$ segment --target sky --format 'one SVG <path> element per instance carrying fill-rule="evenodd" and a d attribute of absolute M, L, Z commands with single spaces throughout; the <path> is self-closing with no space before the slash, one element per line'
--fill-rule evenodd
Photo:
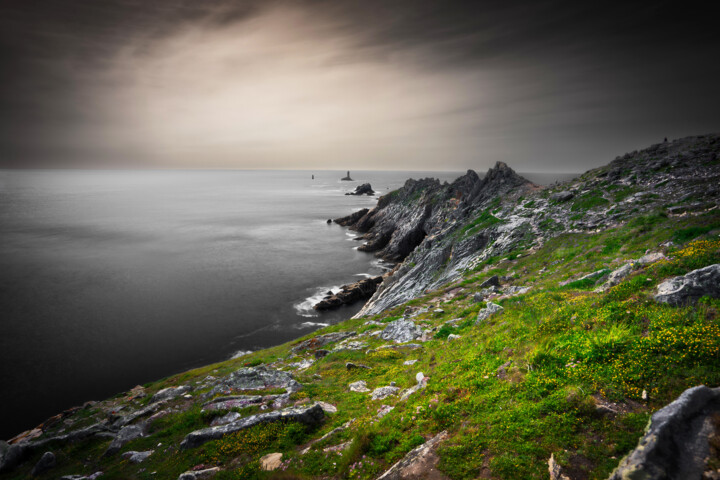
<path fill-rule="evenodd" d="M 525 172 L 578 172 L 607 163 L 616 156 L 663 140 L 720 131 L 720 36 L 709 2 L 656 1 L 652 2 L 541 1 L 303 0 L 3 0 L 0 4 L 0 168 L 240 168 L 366 170 L 485 170 L 499 160 Z"/>

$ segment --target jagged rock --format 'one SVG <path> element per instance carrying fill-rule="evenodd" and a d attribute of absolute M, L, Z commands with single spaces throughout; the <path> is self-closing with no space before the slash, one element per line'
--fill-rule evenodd
<path fill-rule="evenodd" d="M 345 217 L 334 219 L 334 222 L 342 226 L 346 226 L 351 225 L 356 223 L 369 212 L 369 209 L 365 208 Z"/>
<path fill-rule="evenodd" d="M 144 432 L 142 426 L 136 425 L 130 425 L 122 428 L 117 434 L 107 449 L 104 455 L 111 455 L 117 453 L 124 445 L 130 441 L 143 436 Z"/>
<path fill-rule="evenodd" d="M 56 458 L 53 452 L 48 451 L 44 453 L 40 459 L 33 468 L 31 472 L 31 476 L 37 476 L 56 466 Z"/>
<path fill-rule="evenodd" d="M 411 451 L 402 459 L 376 479 L 379 480 L 413 480 L 417 479 L 434 480 L 450 480 L 436 468 L 439 458 L 436 452 L 438 445 L 448 437 L 447 431 L 443 431 L 420 446 Z"/>
<path fill-rule="evenodd" d="M 222 470 L 218 467 L 214 467 L 205 469 L 193 471 L 188 471 L 181 474 L 178 478 L 178 480 L 205 480 L 211 478 Z"/>
<path fill-rule="evenodd" d="M 260 395 L 237 395 L 235 396 L 227 396 L 214 398 L 212 401 L 208 402 L 203 405 L 203 411 L 224 410 L 230 410 L 234 408 L 243 408 L 254 405 L 258 405 L 269 401 L 273 401 L 281 395 L 268 395 L 264 396 Z"/>
<path fill-rule="evenodd" d="M 558 202 L 564 202 L 569 200 L 573 198 L 574 197 L 574 193 L 569 191 L 563 191 L 552 194 L 551 197 L 550 195 L 551 200 Z"/>
<path fill-rule="evenodd" d="M 159 391 L 151 398 L 151 403 L 158 402 L 164 400 L 169 400 L 174 399 L 192 390 L 192 386 L 184 385 L 183 386 L 171 387 L 166 388 Z"/>
<path fill-rule="evenodd" d="M 371 400 L 379 400 L 387 398 L 387 397 L 396 395 L 400 388 L 393 386 L 386 386 L 384 387 L 380 387 L 375 389 L 371 394 Z"/>
<path fill-rule="evenodd" d="M 141 409 L 126 415 L 122 415 L 117 418 L 113 423 L 113 428 L 119 428 L 129 424 L 133 422 L 138 419 L 153 413 L 168 401 L 168 398 L 163 400 L 149 404 L 149 405 Z"/>
<path fill-rule="evenodd" d="M 386 405 L 382 405 L 378 411 L 377 415 L 376 413 L 376 419 L 380 419 L 384 417 L 392 411 L 396 407 Z"/>
<path fill-rule="evenodd" d="M 717 426 L 713 426 L 712 416 L 720 414 L 720 388 L 711 389 L 705 386 L 697 386 L 684 391 L 676 400 L 653 414 L 645 434 L 640 440 L 637 448 L 622 460 L 608 480 L 640 479 L 647 480 L 688 479 L 700 479 L 705 468 L 705 463 L 710 451 L 709 438 Z"/>
<path fill-rule="evenodd" d="M 501 312 L 505 309 L 503 307 L 497 304 L 491 302 L 487 302 L 486 308 L 480 310 L 478 313 L 475 324 L 477 324 L 485 320 L 497 312 Z"/>
<path fill-rule="evenodd" d="M 184 449 L 194 448 L 203 444 L 208 441 L 217 439 L 229 434 L 263 423 L 267 423 L 279 421 L 296 421 L 308 425 L 314 425 L 320 423 L 324 417 L 324 412 L 321 406 L 316 404 L 307 407 L 289 408 L 282 410 L 259 414 L 239 419 L 226 425 L 211 427 L 191 432 L 185 438 L 179 446 Z"/>
<path fill-rule="evenodd" d="M 351 304 L 361 300 L 365 300 L 371 297 L 376 291 L 378 286 L 383 280 L 382 275 L 377 277 L 367 278 L 354 283 L 342 286 L 340 292 L 327 296 L 312 307 L 316 310 L 321 311 L 338 308 L 342 306 Z"/>
<path fill-rule="evenodd" d="M 375 194 L 375 191 L 374 191 L 369 183 L 365 183 L 356 187 L 354 191 L 352 192 L 345 193 L 345 195 L 368 195 L 370 196 Z"/>
<path fill-rule="evenodd" d="M 578 281 L 591 280 L 598 280 L 603 277 L 609 273 L 609 269 L 602 269 L 585 275 L 578 279 Z"/>
<path fill-rule="evenodd" d="M 386 326 L 381 335 L 382 340 L 391 340 L 397 343 L 402 343 L 409 342 L 417 338 L 421 337 L 423 333 L 421 329 L 415 325 L 415 323 L 405 320 L 400 319 L 391 322 Z"/>
<path fill-rule="evenodd" d="M 666 303 L 675 306 L 680 306 L 695 302 L 703 296 L 707 296 L 715 298 L 720 297 L 720 264 L 715 264 L 700 269 L 694 270 L 683 276 L 675 277 L 661 283 L 657 288 L 657 293 L 654 298 L 657 302 Z"/>
<path fill-rule="evenodd" d="M 299 343 L 292 348 L 292 352 L 297 353 L 307 350 L 314 350 L 324 346 L 330 343 L 337 342 L 356 335 L 356 332 L 335 332 L 322 335 L 319 335 Z"/>
<path fill-rule="evenodd" d="M 319 438 L 311 441 L 304 449 L 300 451 L 300 455 L 304 455 L 308 453 L 314 444 L 319 443 L 331 437 L 336 434 L 341 432 L 347 429 L 351 425 L 355 422 L 355 418 L 351 419 L 341 426 L 335 428 Z"/>
<path fill-rule="evenodd" d="M 483 289 L 493 287 L 500 287 L 500 283 L 499 278 L 496 274 L 483 282 L 478 288 Z"/>
<path fill-rule="evenodd" d="M 367 386 L 367 385 L 366 381 L 362 380 L 354 382 L 353 382 L 348 385 L 350 390 L 350 391 L 363 393 L 365 392 L 369 392 L 370 390 Z"/>
<path fill-rule="evenodd" d="M 369 345 L 365 342 L 359 341 L 351 341 L 345 340 L 345 341 L 338 343 L 333 349 L 334 352 L 346 350 L 360 350 L 364 349 Z M 377 334 L 381 333 L 378 330 Z"/>
<path fill-rule="evenodd" d="M 154 450 L 148 450 L 146 451 L 130 451 L 122 453 L 122 457 L 126 459 L 131 463 L 137 464 L 141 463 L 148 458 L 154 453 Z"/>
<path fill-rule="evenodd" d="M 635 267 L 633 263 L 629 262 L 615 270 L 611 272 L 607 281 L 600 287 L 595 291 L 603 292 L 617 285 L 631 273 Z"/>
<path fill-rule="evenodd" d="M 283 454 L 278 452 L 279 453 L 271 453 L 264 456 L 260 458 L 260 466 L 261 470 L 267 471 L 271 471 L 275 470 L 281 466 Z"/>
<path fill-rule="evenodd" d="M 336 406 L 326 402 L 322 401 L 318 401 L 317 404 L 322 408 L 325 413 L 337 413 L 338 410 Z"/>
<path fill-rule="evenodd" d="M 296 381 L 290 373 L 282 371 L 269 369 L 263 366 L 251 367 L 241 368 L 231 373 L 218 381 L 216 386 L 211 389 L 204 397 L 211 398 L 219 394 L 230 394 L 236 390 L 260 390 L 278 388 L 285 388 L 288 393 L 292 393 L 301 389 L 302 385 Z"/>

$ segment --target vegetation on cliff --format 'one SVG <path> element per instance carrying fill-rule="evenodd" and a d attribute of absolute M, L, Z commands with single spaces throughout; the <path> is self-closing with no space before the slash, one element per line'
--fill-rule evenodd
<path fill-rule="evenodd" d="M 635 447 L 651 414 L 693 385 L 720 386 L 720 300 L 710 295 L 675 306 L 655 300 L 662 281 L 720 262 L 719 137 L 710 135 L 638 152 L 568 183 L 543 190 L 524 183 L 522 189 L 498 190 L 476 202 L 437 196 L 442 187 L 431 182 L 409 184 L 409 189 L 381 197 L 375 217 L 388 205 L 415 220 L 411 229 L 393 218 L 392 224 L 418 242 L 405 254 L 395 282 L 420 282 L 424 289 L 410 301 L 386 288 L 377 293 L 371 304 L 392 306 L 321 330 L 296 341 L 168 378 L 66 414 L 30 434 L 26 443 L 50 441 L 23 451 L 17 467 L 0 478 L 26 478 L 46 450 L 55 453 L 56 465 L 38 478 L 103 471 L 102 478 L 143 479 L 172 478 L 194 471 L 220 479 L 285 478 L 376 478 L 408 453 L 434 436 L 432 465 L 435 478 L 547 478 L 549 458 L 570 479 L 606 479 L 624 456 Z M 212 425 L 231 425 L 255 415 L 259 422 L 189 448 L 180 447 L 191 432 L 204 432 Z M 123 442 L 118 453 L 105 453 L 126 426 L 138 425 L 139 435 Z M 71 441 L 61 436 L 92 425 L 99 431 Z M 476 198 L 479 179 L 465 178 L 466 199 Z M 422 263 L 447 246 L 451 248 L 442 262 Z M 133 462 L 129 452 L 152 452 L 138 464 Z M 275 421 L 265 414 L 276 411 L 294 413 Z M 385 234 L 368 226 L 370 242 Z M 413 207 L 426 200 L 418 217 Z M 392 232 L 382 248 L 393 245 Z M 301 416 L 312 406 L 312 419 Z"/>

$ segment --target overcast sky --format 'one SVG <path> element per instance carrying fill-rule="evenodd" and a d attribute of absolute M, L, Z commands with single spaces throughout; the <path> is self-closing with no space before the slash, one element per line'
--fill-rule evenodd
<path fill-rule="evenodd" d="M 717 18 L 706 9 L 712 2 L 625 2 L 616 7 L 607 2 L 551 1 L 520 3 L 506 1 L 334 0 L 281 1 L 267 0 L 2 0 L 0 10 L 0 167 L 123 167 L 449 170 L 486 169 L 500 159 L 520 171 L 580 171 L 609 162 L 617 155 L 671 138 L 720 131 L 720 39 Z"/>

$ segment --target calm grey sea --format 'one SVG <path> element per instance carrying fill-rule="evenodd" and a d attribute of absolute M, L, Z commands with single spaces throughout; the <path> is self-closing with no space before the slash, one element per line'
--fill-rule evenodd
<path fill-rule="evenodd" d="M 0 171 L 0 405 L 3 412 L 13 412 L 0 422 L 0 438 L 8 438 L 62 410 L 90 399 L 102 399 L 148 381 L 230 357 L 238 352 L 276 345 L 352 316 L 360 306 L 320 315 L 311 310 L 312 299 L 325 291 L 383 271 L 383 266 L 370 255 L 354 250 L 358 244 L 345 229 L 325 221 L 375 204 L 376 198 L 343 195 L 360 182 L 369 182 L 380 194 L 401 186 L 407 178 L 433 177 L 451 181 L 460 173 L 416 172 L 351 172 L 356 182 L 339 182 L 345 172 L 273 171 Z M 536 182 L 545 183 L 568 176 L 528 176 Z"/>

